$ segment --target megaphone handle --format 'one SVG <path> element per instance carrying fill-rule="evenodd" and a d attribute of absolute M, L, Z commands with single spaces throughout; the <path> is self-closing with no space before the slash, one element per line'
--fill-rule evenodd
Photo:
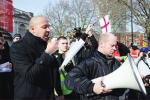
<path fill-rule="evenodd" d="M 90 94 L 85 94 L 85 96 L 89 97 L 90 96 L 97 95 L 94 93 L 88 93 Z M 103 82 L 102 80 L 101 82 L 101 86 L 105 88 L 106 86 Z"/>
<path fill-rule="evenodd" d="M 101 82 L 101 86 L 105 88 L 106 86 L 103 82 L 102 80 Z"/>

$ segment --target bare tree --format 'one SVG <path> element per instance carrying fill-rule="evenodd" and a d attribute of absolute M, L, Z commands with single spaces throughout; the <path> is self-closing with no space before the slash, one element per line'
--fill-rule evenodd
<path fill-rule="evenodd" d="M 133 0 L 132 6 L 133 16 L 133 22 L 138 25 L 139 25 L 144 29 L 146 34 L 147 34 L 148 43 L 150 44 L 150 1 L 148 0 Z M 130 2 L 126 2 L 121 0 L 118 0 L 119 2 L 123 4 L 127 7 L 128 7 L 129 10 L 131 10 L 131 5 L 130 5 L 131 3 Z M 130 15 L 129 16 L 130 18 Z"/>
<path fill-rule="evenodd" d="M 85 1 L 81 0 L 72 0 L 72 6 L 73 6 L 71 10 L 72 11 L 75 18 L 77 18 L 76 22 L 75 20 L 76 25 L 75 23 L 76 26 L 74 27 L 79 27 L 83 28 L 87 25 L 95 21 L 96 16 L 95 15 L 95 4 L 94 6 L 91 0 L 83 0 Z"/>
<path fill-rule="evenodd" d="M 123 6 L 125 5 L 119 3 L 118 0 L 92 0 L 96 6 L 97 14 L 98 19 L 101 18 L 106 15 L 109 15 L 110 18 L 109 18 L 111 21 L 112 31 L 115 33 L 125 33 L 126 31 L 126 6 Z"/>
<path fill-rule="evenodd" d="M 54 30 L 52 31 L 55 31 L 57 35 L 65 34 L 69 31 L 76 27 L 80 27 L 83 28 L 85 27 L 90 23 L 94 22 L 94 18 L 97 17 L 93 14 L 95 14 L 95 8 L 92 2 L 90 1 L 92 0 L 85 0 L 87 1 L 79 0 L 73 0 L 69 1 L 71 0 L 61 1 L 61 0 L 56 4 L 49 3 L 45 9 L 44 14 L 44 15 L 48 20 L 52 29 Z"/>
<path fill-rule="evenodd" d="M 53 30 L 54 31 L 59 35 L 63 34 L 64 33 L 65 33 L 66 28 L 67 30 L 68 24 L 66 24 L 69 20 L 67 18 L 67 13 L 65 13 L 69 11 L 68 10 L 67 8 L 69 7 L 67 3 L 59 2 L 59 4 L 55 5 L 54 5 L 51 3 L 48 4 L 44 12 L 44 16 L 47 18 L 50 24 L 50 26 Z"/>

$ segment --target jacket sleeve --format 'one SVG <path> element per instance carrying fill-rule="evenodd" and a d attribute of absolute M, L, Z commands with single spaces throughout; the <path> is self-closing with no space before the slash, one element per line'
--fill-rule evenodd
<path fill-rule="evenodd" d="M 117 44 L 119 48 L 119 52 L 121 56 L 126 56 L 129 52 L 130 54 L 130 51 L 128 47 L 122 43 L 118 42 L 117 43 Z"/>
<path fill-rule="evenodd" d="M 92 81 L 87 78 L 88 77 L 86 65 L 84 61 L 83 62 L 73 68 L 67 75 L 65 80 L 65 84 L 67 88 L 75 91 L 76 92 L 81 94 L 92 93 L 93 91 L 92 92 L 94 84 L 93 85 Z"/>
<path fill-rule="evenodd" d="M 80 38 L 84 41 L 85 41 L 87 36 L 89 36 L 85 33 L 83 33 Z"/>
<path fill-rule="evenodd" d="M 54 84 L 55 90 L 58 95 L 59 96 L 63 95 L 61 87 L 60 75 L 59 74 L 59 67 L 55 67 L 54 70 Z"/>
<path fill-rule="evenodd" d="M 4 55 L 5 55 L 3 59 L 5 59 L 7 61 L 11 62 L 9 50 L 10 48 L 7 41 L 5 41 L 4 48 Z"/>
<path fill-rule="evenodd" d="M 90 38 L 89 36 L 89 38 L 92 44 L 92 49 L 91 47 L 92 51 L 95 51 L 98 47 L 98 43 L 93 34 Z"/>
<path fill-rule="evenodd" d="M 4 48 L 8 50 L 9 52 L 9 45 L 7 41 L 5 41 Z"/>
<path fill-rule="evenodd" d="M 52 75 L 53 76 L 51 72 L 52 72 L 53 68 L 53 65 L 54 61 L 53 57 L 48 54 L 44 52 L 41 55 L 41 56 L 34 61 L 32 60 L 30 56 L 33 56 L 34 58 L 35 51 L 34 53 L 29 55 L 28 51 L 26 50 L 22 47 L 17 47 L 19 46 L 15 44 L 11 46 L 10 50 L 10 54 L 12 62 L 13 63 L 15 72 L 17 73 L 27 81 L 31 83 L 35 83 L 39 84 L 42 83 L 42 80 L 46 80 L 50 81 L 50 79 L 46 77 L 51 77 L 46 73 L 50 73 L 50 74 L 53 79 Z"/>

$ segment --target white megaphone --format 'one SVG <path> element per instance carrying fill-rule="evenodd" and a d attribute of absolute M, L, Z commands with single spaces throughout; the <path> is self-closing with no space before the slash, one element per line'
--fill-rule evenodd
<path fill-rule="evenodd" d="M 105 76 L 104 75 L 104 80 L 102 82 L 106 89 L 114 89 L 121 88 L 132 89 L 143 92 L 146 95 L 147 94 L 146 91 L 144 84 L 140 75 L 134 61 L 133 60 L 130 55 L 131 54 L 128 54 L 128 58 L 126 60 L 118 69 L 111 73 Z M 91 81 L 94 83 L 100 79 L 101 77 L 97 78 L 96 78 Z"/>

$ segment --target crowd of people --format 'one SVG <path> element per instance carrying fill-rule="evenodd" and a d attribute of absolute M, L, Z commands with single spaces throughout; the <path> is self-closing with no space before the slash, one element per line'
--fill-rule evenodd
<path fill-rule="evenodd" d="M 144 80 L 143 84 L 144 84 L 148 95 L 143 95 L 142 92 L 131 90 L 127 93 L 126 99 L 130 100 L 137 99 L 150 99 L 150 87 L 149 83 L 150 75 L 150 53 L 147 47 L 139 49 L 133 45 L 130 49 L 122 43 L 118 42 L 116 36 L 111 33 L 101 33 L 98 42 L 95 38 L 91 31 L 94 25 L 90 23 L 83 34 L 80 30 L 76 30 L 73 42 L 77 41 L 81 38 L 85 43 L 75 56 L 70 60 L 68 64 L 59 69 L 66 57 L 71 44 L 65 36 L 61 36 L 57 38 L 57 40 L 48 42 L 50 33 L 49 24 L 46 18 L 40 16 L 36 16 L 30 19 L 29 28 L 24 37 L 19 34 L 15 34 L 13 37 L 13 42 L 10 47 L 7 42 L 4 38 L 2 33 L 0 32 L 0 81 L 0 99 L 4 100 L 8 99 L 37 100 L 52 100 L 56 99 L 61 100 L 119 100 L 119 96 L 123 95 L 127 89 L 106 89 L 102 83 L 104 76 L 109 74 L 118 69 L 125 60 L 126 56 L 130 53 L 135 62 L 140 74 L 142 79 Z M 91 80 L 98 77 L 103 77 L 94 83 Z M 86 94 L 94 94 L 90 96 Z"/>

